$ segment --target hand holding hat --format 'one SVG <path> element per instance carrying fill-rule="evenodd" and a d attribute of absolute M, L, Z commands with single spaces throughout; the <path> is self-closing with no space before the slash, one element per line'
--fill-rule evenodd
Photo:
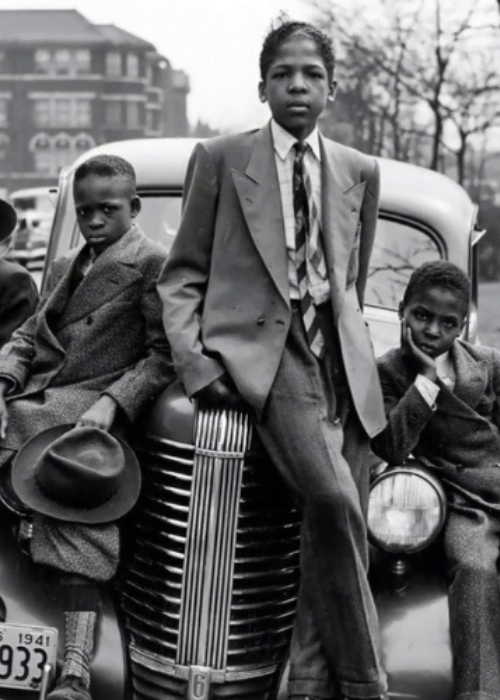
<path fill-rule="evenodd" d="M 71 424 L 57 426 L 40 432 L 26 443 L 17 454 L 12 467 L 12 486 L 19 500 L 33 510 L 56 519 L 78 523 L 96 524 L 112 522 L 125 515 L 134 505 L 139 495 L 141 482 L 140 468 L 135 454 L 125 442 L 102 430 L 91 427 L 75 427 Z"/>

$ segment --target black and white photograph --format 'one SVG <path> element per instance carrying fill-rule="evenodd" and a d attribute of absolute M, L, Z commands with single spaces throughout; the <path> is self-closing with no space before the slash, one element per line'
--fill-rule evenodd
<path fill-rule="evenodd" d="M 0 700 L 500 700 L 500 0 L 0 0 Z"/>

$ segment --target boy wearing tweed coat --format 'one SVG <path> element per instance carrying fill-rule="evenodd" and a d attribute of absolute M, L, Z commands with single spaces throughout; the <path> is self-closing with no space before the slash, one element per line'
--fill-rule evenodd
<path fill-rule="evenodd" d="M 78 224 L 87 244 L 80 250 L 53 263 L 38 312 L 20 328 L 0 353 L 0 468 L 8 464 L 26 441 L 42 431 L 62 423 L 119 431 L 135 420 L 141 410 L 171 381 L 173 374 L 167 341 L 163 330 L 161 303 L 156 291 L 155 282 L 165 258 L 165 250 L 147 238 L 133 222 L 141 207 L 135 191 L 135 173 L 128 162 L 114 156 L 98 156 L 83 163 L 75 172 L 74 195 Z M 54 567 L 71 577 L 73 615 L 67 628 L 72 638 L 67 640 L 65 663 L 57 688 L 47 697 L 51 700 L 90 700 L 88 662 L 92 651 L 97 592 L 93 582 L 108 580 L 116 572 L 119 550 L 119 533 L 115 523 L 102 526 L 78 526 L 35 515 L 31 554 L 36 562 Z M 70 657 L 69 648 L 77 648 L 77 659 Z"/>
<path fill-rule="evenodd" d="M 424 265 L 413 273 L 401 304 L 402 338 L 401 347 L 388 352 L 378 362 L 388 422 L 387 427 L 372 441 L 373 450 L 391 464 L 400 464 L 411 454 L 425 463 L 440 479 L 447 493 L 450 511 L 444 533 L 444 543 L 449 602 L 451 640 L 454 662 L 455 700 L 498 700 L 500 696 L 500 601 L 498 570 L 500 547 L 500 352 L 492 348 L 471 345 L 458 339 L 468 309 L 470 285 L 466 274 L 449 262 L 439 261 Z"/>

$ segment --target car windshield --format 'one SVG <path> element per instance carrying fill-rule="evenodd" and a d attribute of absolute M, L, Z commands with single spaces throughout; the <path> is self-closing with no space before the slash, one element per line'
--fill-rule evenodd
<path fill-rule="evenodd" d="M 380 217 L 378 222 L 376 238 L 370 264 L 369 276 L 365 296 L 365 303 L 370 305 L 397 308 L 412 272 L 424 262 L 440 259 L 443 251 L 440 243 L 426 231 L 405 222 Z M 181 192 L 169 195 L 153 195 L 141 192 L 142 210 L 137 220 L 146 234 L 169 250 L 179 225 L 181 214 Z"/>

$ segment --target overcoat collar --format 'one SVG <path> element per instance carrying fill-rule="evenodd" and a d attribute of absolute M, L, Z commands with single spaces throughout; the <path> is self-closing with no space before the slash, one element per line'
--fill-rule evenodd
<path fill-rule="evenodd" d="M 270 126 L 268 123 L 257 133 L 245 172 L 233 169 L 233 179 L 248 228 L 263 261 L 283 298 L 289 305 L 289 289 L 286 245 L 281 198 Z M 335 310 L 339 314 L 341 301 L 345 290 L 347 267 L 365 186 L 364 182 L 356 182 L 349 171 L 344 153 L 340 154 L 340 146 L 320 136 L 320 143 L 322 158 L 322 226 L 325 255 L 327 260 Z"/>
<path fill-rule="evenodd" d="M 76 266 L 84 248 L 80 249 L 71 261 L 65 273 L 54 290 L 52 297 L 46 308 L 46 313 L 50 323 L 50 315 L 57 317 L 55 329 L 58 330 L 80 319 L 108 302 L 127 287 L 142 277 L 135 268 L 135 264 L 139 247 L 144 235 L 138 227 L 134 225 L 115 243 L 100 254 L 73 294 L 70 294 L 70 282 Z"/>

